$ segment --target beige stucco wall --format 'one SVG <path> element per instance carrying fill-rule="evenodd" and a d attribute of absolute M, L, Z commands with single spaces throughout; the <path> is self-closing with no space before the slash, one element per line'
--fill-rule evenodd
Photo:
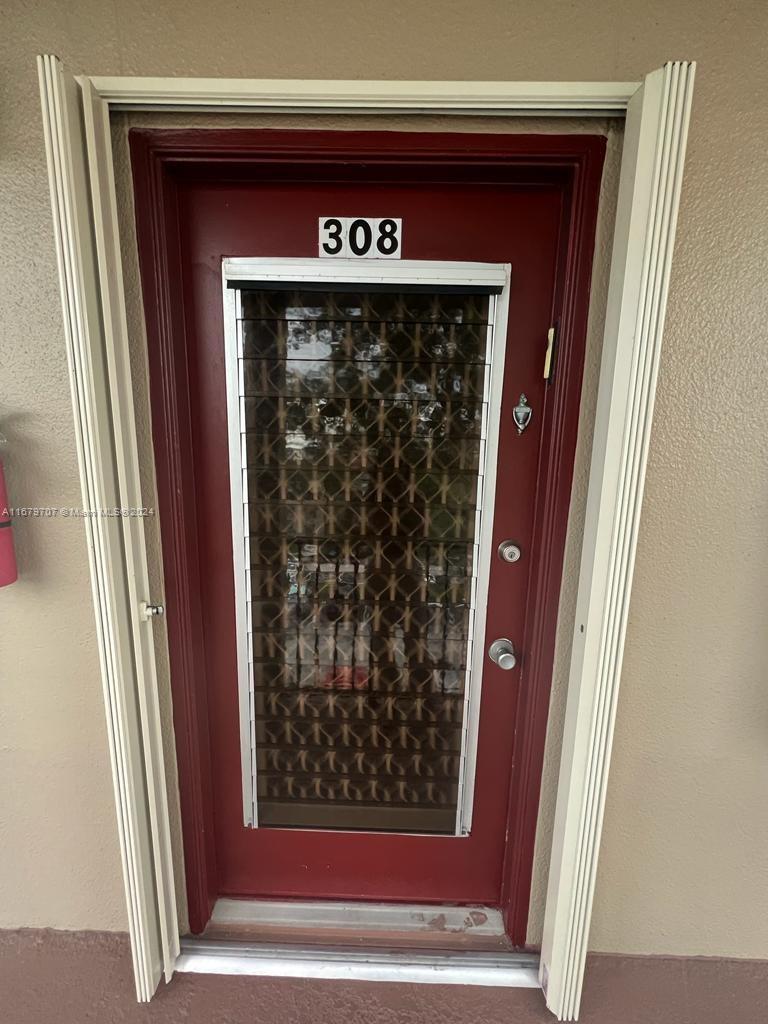
<path fill-rule="evenodd" d="M 763 61 L 768 15 L 761 2 L 732 4 L 670 0 L 637 6 L 607 1 L 563 5 L 553 0 L 383 3 L 334 1 L 236 8 L 193 2 L 115 6 L 91 2 L 25 4 L 6 0 L 0 25 L 0 61 L 5 73 L 0 115 L 0 248 L 0 430 L 11 439 L 6 465 L 14 505 L 78 506 L 79 492 L 34 65 L 35 52 L 57 52 L 72 69 L 92 73 L 402 78 L 631 79 L 675 56 L 700 62 L 631 615 L 590 946 L 600 950 L 768 956 L 768 707 L 765 646 L 768 563 L 766 535 L 766 372 L 764 268 L 768 247 L 764 159 L 768 115 L 761 95 L 768 83 Z M 16 530 L 22 581 L 0 593 L 0 925 L 125 928 L 125 918 L 83 532 L 79 524 L 60 520 L 22 520 Z M 556 705 L 544 790 L 551 793 L 560 705 Z M 534 895 L 540 907 L 541 873 Z"/>

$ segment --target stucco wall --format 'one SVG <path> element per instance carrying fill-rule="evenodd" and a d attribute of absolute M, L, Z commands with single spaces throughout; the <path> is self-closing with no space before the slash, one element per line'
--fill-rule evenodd
<path fill-rule="evenodd" d="M 2 190 L 0 194 L 0 430 L 10 438 L 7 472 L 13 503 L 28 506 L 77 506 L 80 502 L 34 63 L 36 52 L 56 52 L 73 70 L 91 73 L 403 78 L 633 79 L 673 56 L 700 61 L 630 623 L 591 943 L 598 950 L 768 956 L 768 814 L 768 724 L 764 643 L 768 581 L 766 529 L 766 372 L 764 268 L 768 246 L 764 153 L 768 116 L 761 95 L 768 84 L 763 58 L 768 18 L 763 4 L 672 1 L 636 5 L 578 0 L 566 8 L 554 0 L 380 3 L 365 1 L 222 7 L 199 2 L 110 6 L 91 2 L 24 4 L 6 0 L 0 25 Z M 82 526 L 60 519 L 21 521 L 16 530 L 22 580 L 0 594 L 0 817 L 3 855 L 0 873 L 0 925 L 125 928 L 125 917 Z"/>

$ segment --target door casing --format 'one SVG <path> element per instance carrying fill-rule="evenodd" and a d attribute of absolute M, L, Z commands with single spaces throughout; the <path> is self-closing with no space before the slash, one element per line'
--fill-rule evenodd
<path fill-rule="evenodd" d="M 86 508 L 140 507 L 142 496 L 110 127 L 110 111 L 153 108 L 197 112 L 287 110 L 315 113 L 360 111 L 499 115 L 616 116 L 626 118 L 580 570 L 541 953 L 538 977 L 548 1006 L 559 1019 L 576 1020 L 580 1002 L 640 516 L 696 72 L 695 61 L 671 61 L 631 82 L 442 82 L 144 78 L 74 75 L 52 54 L 37 57 L 43 128 L 82 494 Z M 146 541 L 140 518 L 117 522 L 88 516 L 85 520 L 110 757 L 137 998 L 148 1002 L 161 980 L 206 959 L 180 955 L 173 859 L 154 648 Z M 246 973 L 270 973 L 251 961 Z"/>

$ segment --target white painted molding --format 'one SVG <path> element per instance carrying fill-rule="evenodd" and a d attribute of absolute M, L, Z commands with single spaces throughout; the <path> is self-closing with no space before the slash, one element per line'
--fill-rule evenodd
<path fill-rule="evenodd" d="M 308 112 L 359 112 L 380 113 L 395 112 L 495 115 L 607 116 L 624 116 L 629 100 L 641 83 L 473 82 L 214 79 L 111 77 L 96 76 L 90 79 L 94 89 L 113 109 L 161 109 Z"/>
<path fill-rule="evenodd" d="M 172 878 L 158 874 L 156 864 L 169 855 L 162 751 L 157 749 L 156 695 L 151 626 L 139 623 L 137 601 L 146 570 L 142 521 L 98 514 L 100 510 L 139 506 L 136 472 L 137 451 L 131 410 L 126 419 L 125 400 L 133 402 L 124 351 L 113 348 L 112 328 L 122 294 L 114 275 L 120 275 L 119 258 L 109 279 L 102 276 L 104 262 L 115 258 L 116 226 L 110 201 L 97 217 L 91 204 L 91 186 L 111 184 L 111 162 L 106 162 L 102 139 L 101 165 L 108 178 L 89 181 L 88 158 L 80 89 L 55 58 L 41 57 L 38 62 L 44 128 L 83 503 L 92 514 L 84 516 L 92 584 L 127 907 L 138 1000 L 152 998 L 164 966 L 170 975 L 179 946 Z M 117 372 L 125 375 L 119 389 L 111 387 Z M 100 231 L 99 252 L 94 241 Z"/>
<path fill-rule="evenodd" d="M 391 112 L 500 115 L 627 116 L 588 499 L 540 973 L 548 1005 L 560 1019 L 576 1019 L 580 1000 L 613 727 L 695 66 L 677 61 L 647 76 L 644 83 L 334 82 L 100 77 L 73 79 L 53 56 L 38 58 L 46 146 L 83 498 L 86 508 L 126 507 L 139 500 L 138 464 L 108 119 L 110 109 Z M 204 969 L 227 973 L 265 973 L 221 955 L 179 952 L 151 627 L 142 620 L 136 601 L 151 600 L 142 525 L 89 516 L 86 526 L 132 949 L 138 998 L 149 1000 L 163 971 Z M 305 976 L 301 964 L 286 957 L 285 972 Z"/>
<path fill-rule="evenodd" d="M 635 554 L 692 95 L 695 64 L 676 61 L 649 75 L 629 106 L 621 174 L 584 535 L 540 969 L 548 1006 L 560 1020 L 577 1020 L 581 994 Z"/>
<path fill-rule="evenodd" d="M 131 372 L 128 331 L 108 106 L 86 81 L 81 88 L 91 193 L 92 224 L 95 236 L 106 359 L 114 449 L 121 508 L 137 509 L 143 506 Z M 173 871 L 173 860 L 153 634 L 155 619 L 143 613 L 145 603 L 161 602 L 160 595 L 151 594 L 143 517 L 131 516 L 122 520 L 124 549 L 122 566 L 128 591 L 135 662 L 135 681 L 140 713 L 144 776 L 148 805 L 163 966 L 166 980 L 170 980 L 180 948 Z"/>

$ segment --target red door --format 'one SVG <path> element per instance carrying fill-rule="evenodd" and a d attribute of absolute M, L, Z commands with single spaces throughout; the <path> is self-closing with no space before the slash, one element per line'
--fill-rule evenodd
<path fill-rule="evenodd" d="M 555 613 L 540 607 L 543 544 L 541 474 L 548 457 L 553 409 L 543 371 L 548 331 L 562 314 L 573 208 L 572 180 L 537 167 L 515 175 L 415 172 L 328 171 L 317 165 L 298 174 L 176 173 L 173 209 L 179 271 L 175 360 L 183 360 L 189 413 L 187 496 L 194 504 L 195 573 L 188 578 L 199 613 L 198 645 L 206 782 L 208 887 L 213 895 L 503 903 L 510 825 L 521 812 L 513 768 L 535 710 L 522 694 L 531 657 L 524 646 L 533 626 Z M 469 835 L 455 836 L 435 808 L 453 809 L 465 718 L 459 677 L 468 658 L 466 621 L 456 618 L 474 583 L 472 510 L 485 441 L 479 427 L 488 393 L 476 354 L 489 302 L 484 296 L 440 292 L 387 294 L 254 285 L 241 302 L 249 428 L 257 438 L 245 470 L 249 482 L 252 644 L 259 787 L 264 814 L 258 828 L 244 826 L 230 492 L 222 259 L 226 257 L 317 257 L 319 217 L 401 218 L 403 259 L 511 264 L 511 282 L 503 375 L 485 649 L 497 638 L 511 638 L 520 656 L 517 668 L 505 670 L 484 657 L 472 826 Z M 165 547 L 173 544 L 171 504 L 159 480 Z M 512 412 L 523 394 L 533 414 L 521 433 Z M 509 563 L 495 554 L 501 542 L 512 540 L 522 556 Z M 420 689 L 419 671 L 429 659 L 438 688 Z M 407 488 L 430 488 L 443 497 L 406 501 Z M 356 377 L 338 409 L 340 381 L 352 366 Z M 435 355 L 428 345 L 437 332 L 455 347 Z M 567 503 L 550 542 L 562 546 Z M 566 496 L 575 437 L 566 440 Z M 439 463 L 420 475 L 426 445 Z M 581 363 L 574 359 L 572 393 L 577 396 Z M 158 363 L 152 351 L 157 419 Z M 435 630 L 442 638 L 438 654 L 430 646 Z M 403 419 L 398 402 L 417 412 Z M 435 434 L 428 416 L 441 420 Z"/>

